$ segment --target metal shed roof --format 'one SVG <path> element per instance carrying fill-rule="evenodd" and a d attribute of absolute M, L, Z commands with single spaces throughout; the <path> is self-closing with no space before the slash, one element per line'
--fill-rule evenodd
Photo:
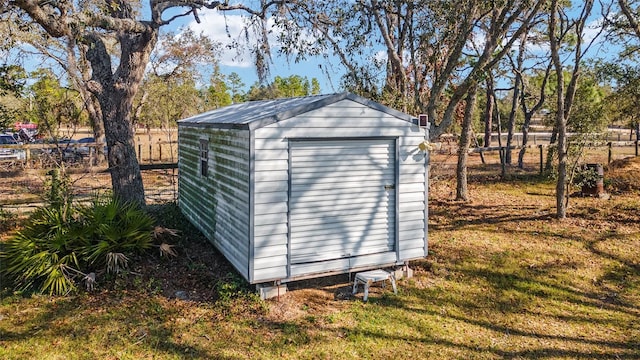
<path fill-rule="evenodd" d="M 393 116 L 405 121 L 412 122 L 413 118 L 409 115 L 354 94 L 346 92 L 342 93 L 271 100 L 253 101 L 235 104 L 200 114 L 178 121 L 179 124 L 187 124 L 191 126 L 222 128 L 247 129 L 252 130 L 266 126 L 337 102 L 346 99 L 353 101 Z"/>

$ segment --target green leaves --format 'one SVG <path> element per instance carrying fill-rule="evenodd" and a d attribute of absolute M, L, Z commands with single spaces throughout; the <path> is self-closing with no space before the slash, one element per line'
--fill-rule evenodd
<path fill-rule="evenodd" d="M 320 93 L 320 87 L 317 78 L 312 78 L 310 83 L 309 78 L 298 75 L 291 75 L 287 77 L 276 76 L 272 84 L 265 86 L 258 83 L 253 84 L 246 96 L 248 100 L 257 100 L 281 98 L 303 96 L 316 95 Z"/>
<path fill-rule="evenodd" d="M 58 295 L 64 295 L 75 290 L 78 282 L 88 277 L 87 273 L 104 269 L 111 273 L 117 273 L 127 267 L 129 259 L 127 255 L 141 252 L 151 247 L 152 241 L 153 219 L 142 210 L 129 203 L 111 198 L 97 198 L 90 207 L 60 205 L 44 207 L 35 212 L 23 230 L 19 232 L 6 243 L 3 251 L 0 255 L 0 261 L 4 266 L 0 271 L 6 276 L 13 279 L 16 287 L 22 289 L 36 288 L 41 292 Z"/>

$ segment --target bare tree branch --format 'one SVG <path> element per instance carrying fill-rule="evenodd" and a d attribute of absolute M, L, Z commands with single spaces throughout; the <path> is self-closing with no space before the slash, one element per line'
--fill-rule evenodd
<path fill-rule="evenodd" d="M 640 38 L 640 25 L 637 20 L 631 9 L 629 4 L 627 0 L 618 0 L 618 4 L 622 12 L 629 23 L 630 26 L 634 33 L 635 33 L 636 37 Z"/>

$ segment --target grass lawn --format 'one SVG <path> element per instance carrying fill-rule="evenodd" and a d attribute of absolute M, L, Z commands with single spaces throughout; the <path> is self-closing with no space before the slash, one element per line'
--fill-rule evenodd
<path fill-rule="evenodd" d="M 183 232 L 177 259 L 167 259 L 151 254 L 125 277 L 113 281 L 94 292 L 65 297 L 28 296 L 4 291 L 0 306 L 0 359 L 172 359 L 195 358 L 228 359 L 286 358 L 305 359 L 399 359 L 486 359 L 523 358 L 640 359 L 640 198 L 635 191 L 612 196 L 610 200 L 572 197 L 567 221 L 555 221 L 554 183 L 531 180 L 500 183 L 485 179 L 470 183 L 471 202 L 462 204 L 451 200 L 455 184 L 450 179 L 432 182 L 429 221 L 429 257 L 412 263 L 415 277 L 399 281 L 398 296 L 387 289 L 374 288 L 367 304 L 361 301 L 362 293 L 351 297 L 348 277 L 342 276 L 293 284 L 290 291 L 278 300 L 260 302 L 215 251 L 201 251 L 209 245 L 194 248 L 191 244 L 204 241 L 193 232 Z M 180 286 L 191 293 L 191 300 L 179 300 L 172 296 Z"/>

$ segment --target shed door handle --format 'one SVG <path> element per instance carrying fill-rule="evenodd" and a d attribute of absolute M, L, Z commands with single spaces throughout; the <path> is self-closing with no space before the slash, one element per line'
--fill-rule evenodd
<path fill-rule="evenodd" d="M 384 188 L 386 190 L 391 190 L 395 189 L 395 185 L 385 185 Z"/>

